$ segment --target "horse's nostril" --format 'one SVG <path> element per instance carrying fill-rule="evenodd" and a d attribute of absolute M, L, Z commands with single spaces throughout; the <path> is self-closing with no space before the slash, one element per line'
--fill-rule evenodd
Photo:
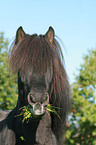
<path fill-rule="evenodd" d="M 49 102 L 49 95 L 50 94 L 46 93 L 46 99 L 45 99 L 43 104 L 44 104 L 45 107 Z"/>
<path fill-rule="evenodd" d="M 32 105 L 36 102 L 33 100 L 35 100 L 31 93 L 29 93 L 28 96 L 28 102 L 31 106 Z"/>

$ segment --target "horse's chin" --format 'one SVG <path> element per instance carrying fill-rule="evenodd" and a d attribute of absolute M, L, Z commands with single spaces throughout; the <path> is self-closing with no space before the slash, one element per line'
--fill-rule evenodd
<path fill-rule="evenodd" d="M 45 113 L 45 111 L 36 110 L 33 114 L 39 116 L 46 114 Z"/>

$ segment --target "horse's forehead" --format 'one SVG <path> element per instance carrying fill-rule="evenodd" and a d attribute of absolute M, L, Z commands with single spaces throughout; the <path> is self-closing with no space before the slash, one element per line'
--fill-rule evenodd
<path fill-rule="evenodd" d="M 39 73 L 32 73 L 31 77 L 30 75 L 29 78 L 30 80 L 28 81 L 32 81 L 34 84 L 36 80 L 37 83 L 43 84 L 41 85 L 46 85 L 47 88 L 50 83 L 51 83 L 52 79 L 52 74 L 48 69 L 48 71 L 42 74 L 43 73 L 39 74 L 41 73 L 37 74 Z"/>

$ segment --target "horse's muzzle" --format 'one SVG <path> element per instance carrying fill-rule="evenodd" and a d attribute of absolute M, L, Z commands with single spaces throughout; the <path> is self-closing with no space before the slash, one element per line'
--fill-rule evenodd
<path fill-rule="evenodd" d="M 34 102 L 33 102 L 31 98 L 32 98 L 32 94 L 30 92 L 28 95 L 28 102 L 30 106 L 30 109 L 32 113 L 33 114 L 37 116 L 39 116 L 45 114 L 46 110 L 46 107 L 49 102 L 49 96 L 47 92 L 46 95 L 45 100 L 41 103 L 40 101 Z"/>

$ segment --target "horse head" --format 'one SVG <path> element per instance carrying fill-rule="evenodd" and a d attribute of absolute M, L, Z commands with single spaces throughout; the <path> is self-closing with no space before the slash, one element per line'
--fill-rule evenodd
<path fill-rule="evenodd" d="M 46 34 L 37 36 L 37 34 L 31 35 L 26 34 L 23 29 L 22 27 L 19 27 L 17 31 L 16 36 L 15 44 L 13 48 L 10 60 L 11 67 L 12 65 L 13 72 L 17 71 L 18 73 L 18 84 L 19 100 L 18 104 L 20 104 L 20 108 L 21 107 L 25 105 L 28 105 L 31 111 L 34 115 L 42 115 L 45 113 L 47 104 L 49 103 L 50 97 L 49 97 L 52 90 L 51 87 L 52 79 L 53 75 L 52 60 L 51 48 L 53 44 L 54 35 L 54 31 L 52 27 L 50 27 Z"/>

